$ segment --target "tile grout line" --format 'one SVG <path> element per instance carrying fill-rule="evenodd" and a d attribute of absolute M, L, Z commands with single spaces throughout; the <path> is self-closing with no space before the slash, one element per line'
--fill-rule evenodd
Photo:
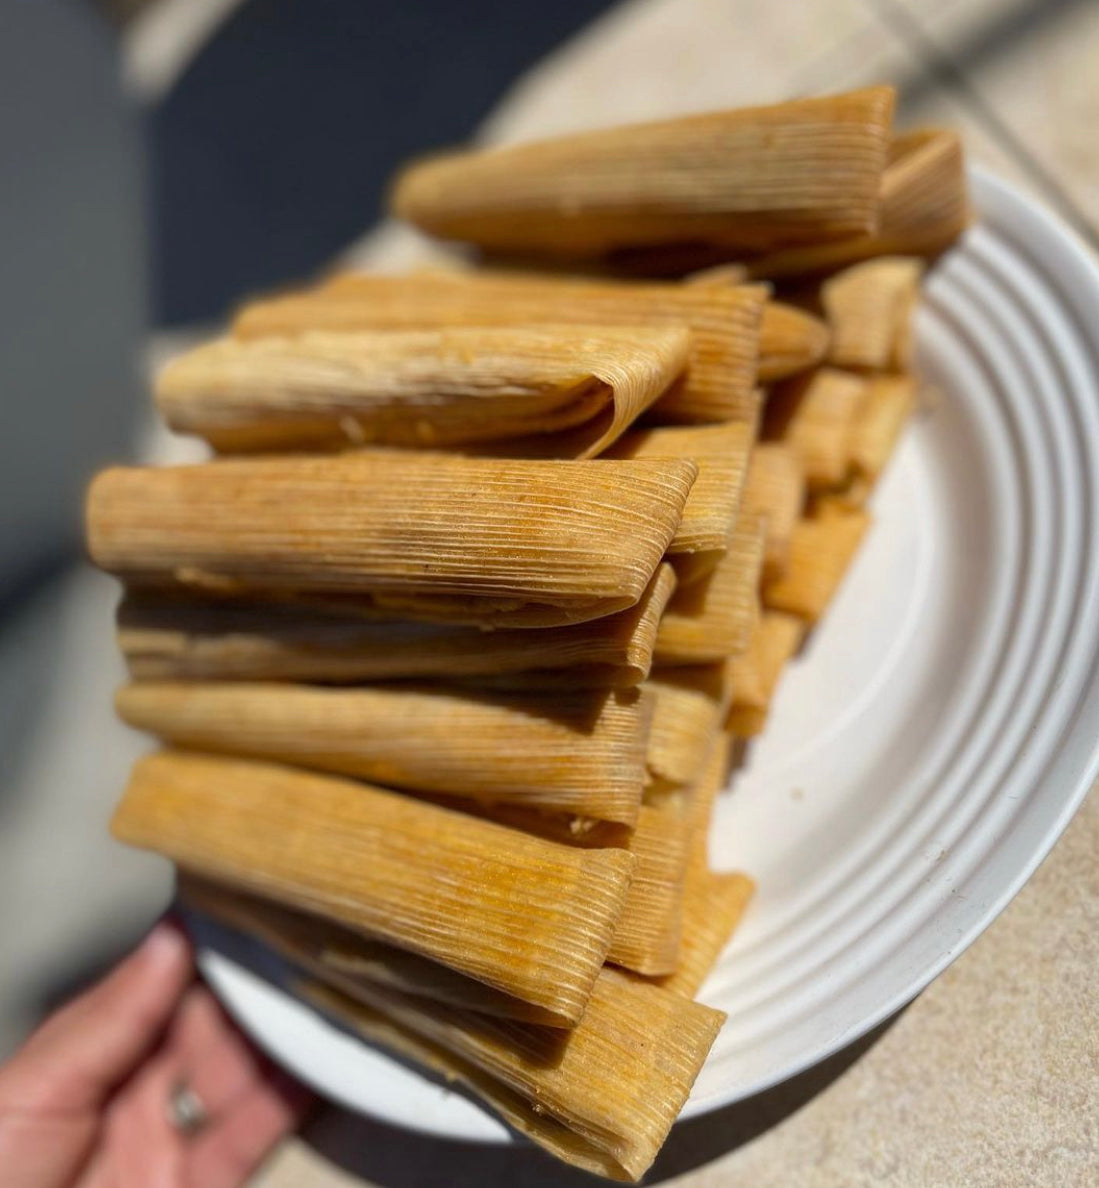
<path fill-rule="evenodd" d="M 865 0 L 879 17 L 912 51 L 932 75 L 966 107 L 1000 149 L 1012 158 L 1054 208 L 1094 250 L 1099 250 L 1099 232 L 1075 202 L 1068 191 L 1031 151 L 979 92 L 946 50 L 942 48 L 920 22 L 894 0 Z"/>

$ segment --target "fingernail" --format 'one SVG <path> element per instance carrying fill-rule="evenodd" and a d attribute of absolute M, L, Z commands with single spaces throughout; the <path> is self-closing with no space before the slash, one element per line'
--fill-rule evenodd
<path fill-rule="evenodd" d="M 188 939 L 177 922 L 166 917 L 156 924 L 141 945 L 141 954 L 144 961 L 159 966 L 178 964 L 181 958 L 188 955 L 189 947 Z"/>

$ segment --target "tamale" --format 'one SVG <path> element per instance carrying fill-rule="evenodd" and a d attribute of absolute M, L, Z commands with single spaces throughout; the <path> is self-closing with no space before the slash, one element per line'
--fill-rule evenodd
<path fill-rule="evenodd" d="M 805 506 L 805 480 L 804 471 L 796 452 L 791 446 L 781 442 L 773 443 L 765 442 L 757 445 L 752 452 L 743 497 L 743 506 L 746 511 L 762 516 L 765 521 L 765 537 L 763 571 L 765 579 L 781 574 L 787 566 L 791 534 Z"/>
<path fill-rule="evenodd" d="M 745 261 L 748 272 L 754 278 L 782 277 L 831 270 L 869 257 L 887 255 L 935 256 L 950 246 L 968 226 L 971 215 L 961 140 L 955 132 L 934 128 L 900 133 L 891 142 L 881 185 L 879 227 L 874 231 L 844 240 L 796 246 L 758 254 Z"/>
<path fill-rule="evenodd" d="M 725 1014 L 607 968 L 597 980 L 584 1018 L 570 1031 L 535 1026 L 446 1007 L 425 1007 L 424 1002 L 382 987 L 358 986 L 354 998 L 316 983 L 299 983 L 297 988 L 304 998 L 350 1029 L 465 1086 L 519 1132 L 568 1163 L 615 1180 L 638 1180 L 651 1164 L 682 1107 L 725 1018 Z"/>
<path fill-rule="evenodd" d="M 727 735 L 721 734 L 716 737 L 705 760 L 698 778 L 693 786 L 688 808 L 687 820 L 690 836 L 691 861 L 701 861 L 704 865 L 708 858 L 708 840 L 714 805 L 717 797 L 728 781 L 736 741 Z"/>
<path fill-rule="evenodd" d="M 632 459 L 681 458 L 690 459 L 698 465 L 698 475 L 688 495 L 679 526 L 668 548 L 668 554 L 679 563 L 691 558 L 690 578 L 695 580 L 714 568 L 727 548 L 735 527 L 750 453 L 756 433 L 756 423 L 754 419 L 717 425 L 685 426 L 635 430 L 624 436 L 608 453 L 607 457 Z"/>
<path fill-rule="evenodd" d="M 856 475 L 873 482 L 879 477 L 895 448 L 902 429 L 916 407 L 916 381 L 911 375 L 871 376 L 863 401 L 857 411 L 852 440 L 852 459 Z"/>
<path fill-rule="evenodd" d="M 729 674 L 733 692 L 725 726 L 730 733 L 739 737 L 751 737 L 762 731 L 774 691 L 784 668 L 800 647 L 806 630 L 804 621 L 795 615 L 769 610 L 762 615 L 746 651 L 729 661 Z"/>
<path fill-rule="evenodd" d="M 554 683 L 549 673 L 559 670 L 566 674 L 568 685 L 637 685 L 648 675 L 659 621 L 676 584 L 672 566 L 661 564 L 641 599 L 631 608 L 597 620 L 562 627 L 485 632 L 475 627 L 396 620 L 367 620 L 313 613 L 295 607 L 129 596 L 118 611 L 118 639 L 132 678 L 147 680 L 268 680 L 340 683 L 401 679 L 485 677 L 506 684 L 509 675 L 528 675 L 537 688 Z"/>
<path fill-rule="evenodd" d="M 724 662 L 718 664 L 655 668 L 644 687 L 651 692 L 654 703 L 652 723 L 646 756 L 646 766 L 651 774 L 669 785 L 693 784 L 700 776 L 723 723 L 729 699 Z"/>
<path fill-rule="evenodd" d="M 716 286 L 724 286 L 744 283 L 748 277 L 748 269 L 743 264 L 733 263 L 723 263 L 700 268 L 689 273 L 682 278 L 684 283 L 693 285 Z"/>
<path fill-rule="evenodd" d="M 443 964 L 574 1023 L 582 1015 L 624 904 L 634 859 L 622 849 L 578 850 L 357 782 L 316 775 L 264 763 L 168 753 L 140 759 L 111 822 L 117 839 L 162 853 L 185 868 L 329 918 Z"/>
<path fill-rule="evenodd" d="M 204 751 L 285 762 L 410 790 L 509 803 L 633 825 L 641 799 L 652 710 L 650 696 L 632 688 L 620 691 L 594 689 L 539 693 L 492 693 L 435 686 L 388 685 L 329 688 L 290 684 L 230 682 L 137 682 L 119 689 L 115 707 L 124 721 L 176 745 Z"/>
<path fill-rule="evenodd" d="M 669 603 L 658 629 L 654 659 L 657 664 L 672 666 L 711 663 L 741 651 L 746 646 L 758 612 L 757 592 L 762 566 L 765 524 L 762 518 L 752 513 L 741 513 L 727 551 L 713 571 L 702 579 L 677 589 Z"/>
<path fill-rule="evenodd" d="M 225 884 L 180 870 L 177 874 L 177 901 L 187 910 L 200 912 L 231 928 L 256 937 L 283 956 L 311 969 L 323 970 L 346 986 L 364 980 L 417 996 L 484 1013 L 553 1026 L 561 1025 L 563 1019 L 551 1012 L 501 992 L 438 963 L 396 947 L 363 936 L 322 917 L 293 909 Z"/>
<path fill-rule="evenodd" d="M 89 551 L 97 565 L 134 583 L 156 584 L 218 596 L 321 596 L 324 602 L 382 617 L 408 617 L 515 626 L 548 626 L 597 618 L 634 605 L 644 593 L 677 527 L 698 467 L 686 460 L 588 461 L 559 462 L 484 460 L 380 450 L 336 456 L 233 459 L 186 467 L 114 468 L 101 473 L 90 486 L 86 514 Z"/>
<path fill-rule="evenodd" d="M 656 402 L 652 414 L 671 421 L 717 421 L 741 418 L 753 410 L 760 319 L 768 290 L 761 286 L 734 286 L 719 291 L 670 283 L 638 283 L 453 271 L 392 276 L 345 274 L 314 290 L 249 303 L 235 319 L 233 333 L 242 338 L 290 336 L 312 330 L 345 331 L 473 326 L 520 326 L 533 323 L 627 325 L 670 323 L 687 326 L 691 337 L 687 375 Z"/>
<path fill-rule="evenodd" d="M 769 441 L 781 440 L 795 450 L 801 463 L 810 489 L 839 485 L 846 479 L 851 466 L 854 426 L 867 390 L 865 379 L 855 374 L 828 367 L 821 367 L 812 372 L 784 382 L 775 388 L 768 402 L 763 434 Z"/>
<path fill-rule="evenodd" d="M 924 264 L 920 258 L 888 256 L 857 263 L 837 273 L 821 284 L 820 299 L 831 333 L 828 359 L 833 366 L 882 371 L 906 371 L 911 363 L 911 324 Z"/>
<path fill-rule="evenodd" d="M 821 363 L 829 349 L 829 328 L 820 319 L 805 311 L 781 302 L 769 301 L 765 306 L 761 323 L 758 374 L 759 383 L 770 383 L 807 370 Z"/>
<path fill-rule="evenodd" d="M 814 623 L 820 618 L 839 586 L 870 523 L 870 517 L 863 511 L 834 509 L 824 517 L 800 520 L 792 535 L 789 565 L 782 576 L 768 580 L 763 586 L 763 601 L 766 608 L 791 613 Z"/>
<path fill-rule="evenodd" d="M 740 921 L 755 889 L 754 881 L 745 874 L 737 872 L 712 872 L 705 863 L 693 855 L 688 864 L 683 902 L 682 933 L 678 967 L 673 974 L 657 980 L 657 984 L 666 990 L 691 998 L 695 997 L 713 968 Z"/>
<path fill-rule="evenodd" d="M 396 214 L 441 237 L 472 242 L 496 252 L 584 257 L 609 255 L 620 249 L 700 243 L 757 251 L 792 243 L 813 243 L 876 231 L 879 195 L 894 104 L 892 88 L 874 87 L 845 94 L 613 128 L 520 145 L 440 155 L 408 166 L 397 179 L 391 205 Z"/>
<path fill-rule="evenodd" d="M 683 325 L 665 324 L 635 328 L 590 326 L 482 327 L 344 333 L 317 331 L 289 338 L 246 341 L 229 337 L 200 346 L 169 363 L 156 382 L 157 403 L 170 427 L 199 435 L 221 452 L 342 449 L 369 444 L 409 447 L 450 448 L 534 437 L 537 455 L 587 458 L 601 452 L 659 397 L 685 369 L 690 337 Z M 524 457 L 521 443 L 508 451 Z"/>

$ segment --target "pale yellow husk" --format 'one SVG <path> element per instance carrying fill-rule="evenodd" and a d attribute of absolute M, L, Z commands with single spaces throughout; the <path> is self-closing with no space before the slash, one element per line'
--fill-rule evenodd
<path fill-rule="evenodd" d="M 606 255 L 622 249 L 702 242 L 732 249 L 760 250 L 789 243 L 810 243 L 868 233 L 877 229 L 880 182 L 885 162 L 894 101 L 892 88 L 876 87 L 839 95 L 608 129 L 517 146 L 443 155 L 412 164 L 399 176 L 393 196 L 394 212 L 436 235 L 473 242 L 492 251 L 584 257 Z"/>
<path fill-rule="evenodd" d="M 762 286 L 735 286 L 719 291 L 670 283 L 639 283 L 457 271 L 388 276 L 345 274 L 312 291 L 253 302 L 243 309 L 234 322 L 233 334 L 245 338 L 295 335 L 311 330 L 346 331 L 492 325 L 519 326 L 535 323 L 626 325 L 669 323 L 688 326 L 691 338 L 687 374 L 654 405 L 653 414 L 674 422 L 717 421 L 742 418 L 753 411 L 760 321 L 768 290 Z"/>
<path fill-rule="evenodd" d="M 484 692 L 443 686 L 386 685 L 332 688 L 293 684 L 230 682 L 137 682 L 119 689 L 115 706 L 124 721 L 176 745 L 204 751 L 285 762 L 416 791 L 511 803 L 633 825 L 641 800 L 653 698 L 634 689 L 620 691 L 595 689 L 539 693 Z"/>
<path fill-rule="evenodd" d="M 876 231 L 841 241 L 794 247 L 758 254 L 746 262 L 749 275 L 758 278 L 793 276 L 804 273 L 828 271 L 862 259 L 885 255 L 910 255 L 933 256 L 949 247 L 968 226 L 971 216 L 961 139 L 954 131 L 932 128 L 901 133 L 891 141 L 881 186 L 880 222 Z"/>
<path fill-rule="evenodd" d="M 915 379 L 910 375 L 876 376 L 870 379 L 865 397 L 859 408 L 853 434 L 852 459 L 856 475 L 872 483 L 879 478 L 896 446 L 902 430 L 915 409 L 917 402 L 917 388 Z"/>
<path fill-rule="evenodd" d="M 575 849 L 357 782 L 256 762 L 166 752 L 139 761 L 112 820 L 112 832 L 121 841 L 162 853 L 181 866 L 333 920 L 441 963 L 573 1022 L 581 1017 L 625 902 L 634 860 L 624 849 Z"/>
<path fill-rule="evenodd" d="M 397 679 L 480 679 L 502 686 L 635 686 L 650 672 L 659 621 L 676 585 L 672 565 L 661 563 L 642 598 L 631 608 L 597 620 L 561 627 L 487 632 L 471 626 L 396 620 L 369 620 L 313 613 L 288 606 L 130 596 L 122 602 L 118 614 L 118 640 L 132 678 L 143 680 L 181 680 L 308 681 L 338 684 Z"/>
<path fill-rule="evenodd" d="M 320 916 L 302 912 L 220 882 L 179 870 L 177 874 L 177 901 L 187 910 L 200 912 L 233 929 L 255 936 L 281 955 L 351 986 L 363 981 L 478 1012 L 552 1026 L 563 1025 L 562 1017 L 506 994 L 424 957 L 365 937 Z"/>
<path fill-rule="evenodd" d="M 669 603 L 659 627 L 654 657 L 656 663 L 670 666 L 708 663 L 721 660 L 746 648 L 758 612 L 757 591 L 762 569 L 765 524 L 761 516 L 742 512 L 725 554 L 712 572 L 700 580 L 678 588 Z"/>
<path fill-rule="evenodd" d="M 427 1006 L 420 1000 L 382 987 L 357 986 L 354 998 L 313 983 L 298 987 L 307 999 L 361 1035 L 465 1085 L 521 1133 L 568 1163 L 616 1180 L 637 1180 L 651 1164 L 682 1107 L 725 1018 L 723 1013 L 606 968 L 597 980 L 585 1017 L 570 1031 L 533 1026 L 441 1006 Z"/>
<path fill-rule="evenodd" d="M 765 436 L 770 440 L 781 440 L 795 450 L 801 463 L 809 490 L 840 485 L 846 480 L 852 463 L 854 426 L 867 391 L 866 380 L 857 374 L 822 366 L 814 371 L 787 381 L 773 390 L 767 406 Z"/>
<path fill-rule="evenodd" d="M 763 572 L 765 579 L 782 574 L 788 563 L 791 534 L 805 507 L 806 485 L 804 470 L 797 453 L 792 446 L 781 442 L 761 442 L 753 449 L 744 490 L 743 505 L 746 511 L 760 515 L 765 521 L 765 538 Z"/>
<path fill-rule="evenodd" d="M 169 363 L 155 384 L 158 407 L 172 429 L 201 436 L 221 452 L 342 449 L 369 444 L 427 448 L 466 447 L 515 439 L 506 452 L 525 457 L 525 438 L 533 456 L 590 457 L 601 452 L 659 397 L 686 368 L 690 338 L 686 326 L 663 324 L 633 328 L 592 326 L 462 327 L 434 330 L 343 332 L 316 331 L 288 338 L 245 341 L 227 337 L 196 348 Z"/>
<path fill-rule="evenodd" d="M 768 609 L 761 617 L 748 648 L 743 654 L 732 659 L 729 665 L 732 688 L 732 697 L 725 725 L 730 733 L 739 737 L 751 737 L 762 732 L 773 695 L 784 668 L 800 648 L 806 629 L 804 620 L 794 615 Z"/>
<path fill-rule="evenodd" d="M 89 490 L 86 515 L 89 551 L 97 565 L 126 579 L 218 596 L 316 597 L 328 604 L 374 616 L 440 619 L 490 625 L 547 626 L 589 620 L 633 606 L 641 598 L 676 531 L 698 467 L 686 460 L 588 461 L 565 462 L 481 460 L 378 449 L 333 457 L 231 459 L 190 467 L 116 468 L 100 473 Z"/>
<path fill-rule="evenodd" d="M 719 733 L 727 710 L 731 693 L 726 671 L 726 661 L 713 664 L 678 667 L 659 667 L 654 669 L 644 688 L 652 692 L 654 707 L 646 757 L 648 771 L 665 785 L 690 785 L 700 778 Z"/>
<path fill-rule="evenodd" d="M 820 288 L 820 301 L 832 336 L 827 358 L 834 366 L 874 371 L 905 372 L 911 365 L 912 341 L 911 324 L 924 266 L 920 258 L 887 256 L 852 265 L 824 281 Z"/>
<path fill-rule="evenodd" d="M 792 536 L 789 565 L 782 576 L 766 582 L 762 588 L 765 608 L 788 612 L 814 623 L 821 617 L 839 586 L 870 523 L 870 517 L 861 510 L 835 508 L 820 518 L 800 520 Z"/>

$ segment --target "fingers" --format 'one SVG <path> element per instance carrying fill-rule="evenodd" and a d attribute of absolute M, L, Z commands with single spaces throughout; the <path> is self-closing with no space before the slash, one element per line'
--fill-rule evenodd
<path fill-rule="evenodd" d="M 279 1141 L 298 1126 L 310 1104 L 310 1095 L 301 1087 L 279 1072 L 269 1070 L 266 1078 L 256 1082 L 210 1130 L 199 1135 L 191 1142 L 187 1164 L 186 1188 L 240 1188 L 248 1177 L 263 1161 Z"/>
<path fill-rule="evenodd" d="M 263 1059 L 225 1013 L 205 986 L 197 984 L 188 989 L 171 1029 L 168 1043 L 176 1059 L 179 1075 L 197 1095 L 211 1116 L 218 1115 L 257 1081 Z"/>
<path fill-rule="evenodd" d="M 0 1110 L 10 1109 L 28 1113 L 73 1113 L 96 1109 L 149 1052 L 161 1035 L 194 971 L 189 945 L 177 925 L 163 920 L 137 949 L 105 979 L 51 1017 L 0 1072 Z"/>

